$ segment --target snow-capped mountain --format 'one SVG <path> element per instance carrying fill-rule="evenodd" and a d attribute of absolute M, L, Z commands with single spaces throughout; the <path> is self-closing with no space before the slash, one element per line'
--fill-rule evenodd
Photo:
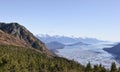
<path fill-rule="evenodd" d="M 43 42 L 47 43 L 55 41 L 65 44 L 70 44 L 74 43 L 79 42 L 77 39 L 77 38 L 68 37 L 64 36 L 60 36 L 56 35 L 55 36 L 45 35 L 37 35 L 37 38 L 41 39 Z"/>
<path fill-rule="evenodd" d="M 97 43 L 104 42 L 104 41 L 96 39 L 97 38 L 84 38 L 80 37 L 76 38 L 78 37 L 74 37 L 70 36 L 72 37 L 64 36 L 58 36 L 60 35 L 51 36 L 46 34 L 46 35 L 39 34 L 37 35 L 36 36 L 36 37 L 46 43 L 55 41 L 59 42 L 63 44 L 71 44 L 81 42 L 87 44 L 93 44 Z"/>

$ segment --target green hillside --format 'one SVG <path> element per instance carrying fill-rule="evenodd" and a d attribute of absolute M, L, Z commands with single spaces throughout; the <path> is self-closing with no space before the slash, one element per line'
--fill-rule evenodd
<path fill-rule="evenodd" d="M 44 54 L 42 54 L 32 49 L 28 48 L 23 48 L 14 46 L 10 46 L 0 45 L 0 72 L 82 72 L 84 68 L 84 67 L 79 64 L 75 63 L 77 62 L 72 61 L 62 58 L 54 57 L 56 58 L 50 58 Z"/>
<path fill-rule="evenodd" d="M 90 63 L 85 67 L 81 65 L 74 61 L 68 60 L 64 58 L 56 57 L 48 57 L 47 54 L 39 53 L 41 52 L 34 50 L 36 49 L 28 48 L 24 48 L 15 46 L 7 45 L 0 45 L 0 72 L 120 72 L 120 67 L 118 70 L 116 67 L 115 63 L 112 64 L 110 71 L 106 69 L 101 65 L 95 65 L 93 68 Z"/>

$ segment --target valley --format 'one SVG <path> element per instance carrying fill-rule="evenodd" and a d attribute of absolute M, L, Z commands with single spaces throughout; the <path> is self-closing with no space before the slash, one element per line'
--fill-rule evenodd
<path fill-rule="evenodd" d="M 114 62 L 116 63 L 119 68 L 120 64 L 116 61 L 114 56 L 111 54 L 103 50 L 103 48 L 109 47 L 111 46 L 106 45 L 108 46 L 106 46 L 102 44 L 96 44 L 98 45 L 94 44 L 96 45 L 81 46 L 67 46 L 62 49 L 57 49 L 58 52 L 55 52 L 58 56 L 68 58 L 66 59 L 74 60 L 80 63 L 81 63 L 81 64 L 86 66 L 88 63 L 89 62 L 93 65 L 99 64 L 97 65 L 102 64 L 104 67 L 109 68 L 111 67 L 111 63 Z"/>
<path fill-rule="evenodd" d="M 55 44 L 51 44 L 53 45 L 49 47 L 48 45 L 48 49 L 52 47 L 55 47 L 53 52 L 59 56 L 59 57 L 63 57 L 68 59 L 76 61 L 81 64 L 85 66 L 90 62 L 93 66 L 99 64 L 97 65 L 102 64 L 104 67 L 109 68 L 111 67 L 111 63 L 115 62 L 118 68 L 119 66 L 120 68 L 120 65 L 116 60 L 114 55 L 104 50 L 104 48 L 107 48 L 108 49 L 118 44 L 114 42 L 112 42 L 99 40 L 91 38 L 84 39 L 80 38 L 75 38 L 64 36 L 65 37 L 61 36 L 58 36 L 58 34 L 56 38 L 56 36 L 43 35 L 40 35 L 38 38 L 41 40 L 46 43 L 49 42 L 49 43 L 53 41 L 54 41 L 58 42 L 57 41 L 65 45 L 65 46 L 60 48 L 56 46 L 58 46 L 58 44 L 54 43 Z M 62 44 L 59 44 L 59 46 L 60 45 Z"/>

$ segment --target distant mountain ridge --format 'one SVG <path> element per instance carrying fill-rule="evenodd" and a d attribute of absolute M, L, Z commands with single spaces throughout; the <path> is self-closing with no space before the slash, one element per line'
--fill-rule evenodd
<path fill-rule="evenodd" d="M 61 36 L 58 35 L 52 36 L 45 34 L 47 35 L 41 34 L 36 35 L 37 38 L 46 43 L 50 42 L 55 41 L 65 44 L 72 44 L 80 42 L 87 44 L 92 44 L 101 42 L 105 42 L 104 41 L 96 39 L 97 38 L 84 38 L 78 37 L 80 38 L 75 37 Z"/>
<path fill-rule="evenodd" d="M 91 44 L 87 44 L 80 42 L 76 42 L 78 43 L 69 44 L 66 46 L 70 46 L 81 45 L 89 45 Z"/>
<path fill-rule="evenodd" d="M 3 44 L 11 45 L 24 47 L 33 48 L 39 50 L 41 52 L 45 53 L 49 55 L 52 55 L 50 51 L 49 53 L 49 51 L 46 47 L 45 44 L 38 39 L 29 31 L 23 26 L 17 23 L 0 23 L 0 43 Z"/>
<path fill-rule="evenodd" d="M 59 49 L 64 48 L 65 45 L 61 43 L 54 41 L 55 42 L 46 43 L 46 45 L 50 50 L 53 49 Z"/>
<path fill-rule="evenodd" d="M 55 54 L 55 52 L 58 52 L 57 49 L 62 49 L 66 46 L 65 45 L 56 41 L 52 42 L 50 42 L 45 44 L 48 49 L 53 53 Z"/>

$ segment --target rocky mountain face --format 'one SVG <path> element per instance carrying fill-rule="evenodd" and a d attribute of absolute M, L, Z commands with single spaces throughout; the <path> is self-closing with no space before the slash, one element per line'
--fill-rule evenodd
<path fill-rule="evenodd" d="M 51 51 L 50 53 L 49 51 L 46 47 L 44 43 L 39 40 L 29 31 L 23 26 L 17 23 L 0 23 L 0 44 L 4 44 L 18 46 L 24 47 L 37 49 L 38 50 L 43 53 L 47 53 L 48 55 L 52 55 Z"/>

